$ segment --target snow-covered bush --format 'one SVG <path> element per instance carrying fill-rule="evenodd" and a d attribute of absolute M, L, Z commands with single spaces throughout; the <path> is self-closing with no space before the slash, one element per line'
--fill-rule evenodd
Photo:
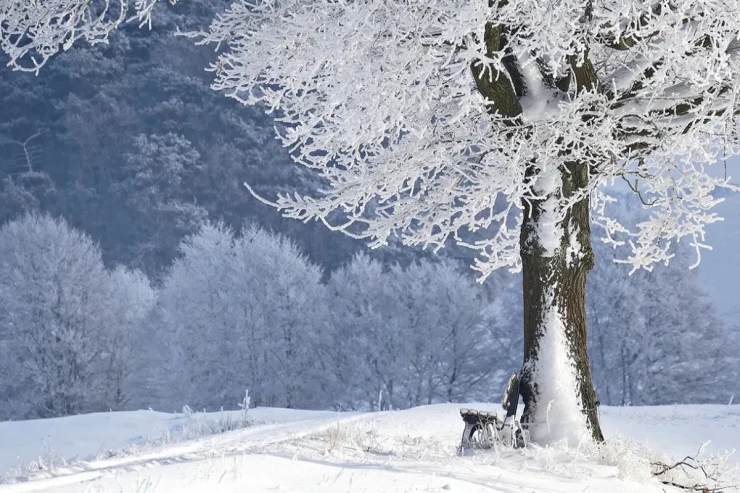
<path fill-rule="evenodd" d="M 249 415 L 249 411 L 251 399 L 247 390 L 243 399 L 237 406 L 242 409 L 240 412 L 226 411 L 222 407 L 218 413 L 203 413 L 195 412 L 187 405 L 183 406 L 183 413 L 188 419 L 187 424 L 183 425 L 180 431 L 179 439 L 184 440 L 210 435 L 214 435 L 248 427 L 251 423 Z"/>
<path fill-rule="evenodd" d="M 186 414 L 188 420 L 181 428 L 177 440 L 188 440 L 196 438 L 224 433 L 248 427 L 251 423 L 246 413 L 236 413 L 222 410 L 216 413 L 193 412 Z"/>
<path fill-rule="evenodd" d="M 324 447 L 326 453 L 388 453 L 387 446 L 384 450 L 380 442 L 377 429 L 372 422 L 363 421 L 356 423 L 340 421 L 330 426 L 319 430 L 308 435 L 305 439 L 319 441 Z"/>

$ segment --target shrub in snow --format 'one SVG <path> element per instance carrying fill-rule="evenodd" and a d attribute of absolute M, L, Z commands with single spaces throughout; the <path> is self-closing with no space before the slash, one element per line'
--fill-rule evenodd
<path fill-rule="evenodd" d="M 251 423 L 246 413 L 240 412 L 238 413 L 226 411 L 222 409 L 217 413 L 193 412 L 191 411 L 185 414 L 187 421 L 181 428 L 176 440 L 188 440 L 205 436 L 215 435 L 248 427 Z M 172 435 L 167 435 L 167 442 L 172 442 Z"/>
<path fill-rule="evenodd" d="M 343 423 L 339 422 L 330 426 L 323 430 L 310 434 L 307 438 L 310 440 L 317 440 L 325 444 L 325 452 L 341 452 L 345 451 L 360 452 L 375 452 L 379 451 L 378 434 L 372 423 L 365 422 L 357 423 Z"/>

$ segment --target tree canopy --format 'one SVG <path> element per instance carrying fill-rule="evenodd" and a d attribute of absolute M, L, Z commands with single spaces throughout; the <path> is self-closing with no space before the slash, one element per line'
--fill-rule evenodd
<path fill-rule="evenodd" d="M 704 244 L 704 226 L 718 219 L 711 211 L 717 187 L 735 188 L 723 173 L 708 173 L 706 167 L 737 152 L 736 132 L 737 94 L 740 83 L 740 43 L 737 26 L 727 20 L 740 12 L 740 2 L 710 1 L 699 4 L 635 0 L 597 2 L 578 0 L 551 3 L 528 0 L 426 2 L 402 0 L 357 2 L 270 0 L 254 3 L 236 2 L 199 39 L 227 46 L 212 68 L 216 73 L 215 87 L 242 102 L 278 110 L 287 127 L 281 136 L 284 145 L 294 148 L 296 160 L 317 171 L 330 185 L 314 196 L 281 196 L 276 205 L 290 217 L 327 220 L 332 211 L 342 211 L 347 221 L 333 226 L 382 245 L 393 232 L 402 235 L 406 243 L 442 246 L 452 237 L 462 242 L 460 231 L 486 229 L 487 235 L 472 245 L 483 253 L 478 267 L 485 275 L 498 266 L 518 266 L 521 211 L 527 202 L 550 199 L 546 224 L 564 220 L 567 210 L 584 197 L 591 197 L 593 220 L 613 243 L 627 242 L 633 249 L 626 260 L 638 268 L 669 258 L 671 241 L 687 237 L 698 251 Z M 614 199 L 603 185 L 624 179 L 651 210 L 650 216 L 634 227 L 610 216 L 607 205 Z M 588 169 L 588 182 L 571 194 L 545 176 L 573 162 Z"/>

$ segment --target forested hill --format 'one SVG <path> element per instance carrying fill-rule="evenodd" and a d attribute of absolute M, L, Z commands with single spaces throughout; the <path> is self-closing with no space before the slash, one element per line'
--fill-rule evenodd
<path fill-rule="evenodd" d="M 246 221 L 290 235 L 314 261 L 331 270 L 363 246 L 339 234 L 332 234 L 321 225 L 282 219 L 277 212 L 253 199 L 241 184 L 246 180 L 265 196 L 273 197 L 279 192 L 306 192 L 311 178 L 303 168 L 290 164 L 288 153 L 274 137 L 273 118 L 260 108 L 245 107 L 209 88 L 213 74 L 203 70 L 215 58 L 212 47 L 196 47 L 191 40 L 173 36 L 177 26 L 183 29 L 204 27 L 228 2 L 217 0 L 201 0 L 161 6 L 151 31 L 132 25 L 114 34 L 109 45 L 87 46 L 81 43 L 55 59 L 37 75 L 12 71 L 0 63 L 0 224 L 25 211 L 36 209 L 62 216 L 100 242 L 107 264 L 123 263 L 157 277 L 169 265 L 183 236 L 195 232 L 204 219 L 222 221 L 238 229 Z"/>

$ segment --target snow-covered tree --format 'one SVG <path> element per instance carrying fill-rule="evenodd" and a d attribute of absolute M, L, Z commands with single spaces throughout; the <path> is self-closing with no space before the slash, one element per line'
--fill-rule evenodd
<path fill-rule="evenodd" d="M 35 1 L 13 0 L 0 4 L 0 47 L 10 58 L 10 65 L 15 69 L 38 72 L 52 56 L 60 51 L 69 49 L 78 40 L 83 39 L 92 44 L 107 42 L 110 33 L 126 21 L 137 20 L 142 26 L 151 23 L 151 12 L 159 0 L 106 0 L 102 2 L 90 0 L 53 0 Z M 169 0 L 174 4 L 177 0 Z"/>
<path fill-rule="evenodd" d="M 487 380 L 498 368 L 497 353 L 492 347 L 488 325 L 491 321 L 485 318 L 486 300 L 482 289 L 475 284 L 472 278 L 458 271 L 459 266 L 451 262 L 436 263 L 421 261 L 405 269 L 395 266 L 391 268 L 387 278 L 393 280 L 385 289 L 397 300 L 388 318 L 397 322 L 386 328 L 409 340 L 410 344 L 406 355 L 409 378 L 406 384 L 407 407 L 438 402 L 451 402 L 490 396 Z"/>
<path fill-rule="evenodd" d="M 176 249 L 178 240 L 185 235 L 196 232 L 207 217 L 207 211 L 190 200 L 181 200 L 188 193 L 184 190 L 184 183 L 197 183 L 197 172 L 201 167 L 199 154 L 188 140 L 177 134 L 169 133 L 164 135 L 138 135 L 134 139 L 131 151 L 125 156 L 123 168 L 130 172 L 130 178 L 122 180 L 111 187 L 116 193 L 126 197 L 127 214 L 137 218 L 127 227 L 129 233 L 147 239 L 139 245 L 135 262 L 149 272 L 155 272 L 169 263 L 170 259 L 169 253 Z"/>
<path fill-rule="evenodd" d="M 289 239 L 254 227 L 244 228 L 234 243 L 234 255 L 232 267 L 232 294 L 240 311 L 238 329 L 245 335 L 250 354 L 249 363 L 252 371 L 262 375 L 254 388 L 264 385 L 260 397 L 255 389 L 255 397 L 271 405 L 305 408 L 323 406 L 326 397 L 318 393 L 320 376 L 317 371 L 313 354 L 319 334 L 324 330 L 326 305 L 324 287 L 321 283 L 322 270 L 310 262 Z"/>
<path fill-rule="evenodd" d="M 386 289 L 387 285 L 382 265 L 363 255 L 359 255 L 348 265 L 333 273 L 329 284 L 332 308 L 332 323 L 335 333 L 334 340 L 351 341 L 345 345 L 355 349 L 351 351 L 342 350 L 334 358 L 338 363 L 337 373 L 344 383 L 344 387 L 352 390 L 348 394 L 351 407 L 361 401 L 372 409 L 378 400 L 381 390 L 385 395 L 385 402 L 397 408 L 397 380 L 404 380 L 404 363 L 398 356 L 406 353 L 404 334 L 390 329 L 385 314 L 395 299 Z"/>
<path fill-rule="evenodd" d="M 535 440 L 590 437 L 602 439 L 586 344 L 585 284 L 593 259 L 590 243 L 591 217 L 612 242 L 627 241 L 634 247 L 626 259 L 637 269 L 668 258 L 672 242 L 686 237 L 698 251 L 703 245 L 704 226 L 718 219 L 711 211 L 714 189 L 731 186 L 724 176 L 704 172 L 722 153 L 735 154 L 736 93 L 740 84 L 738 27 L 726 19 L 740 10 L 739 2 L 712 1 L 695 3 L 572 0 L 555 4 L 530 0 L 417 2 L 401 1 L 340 2 L 291 0 L 235 3 L 199 39 L 227 46 L 213 67 L 217 77 L 214 87 L 242 102 L 278 110 L 288 129 L 279 136 L 298 162 L 316 170 L 329 184 L 312 196 L 281 196 L 274 204 L 288 216 L 304 220 L 317 219 L 379 247 L 394 233 L 408 244 L 441 247 L 451 240 L 466 242 L 465 231 L 486 229 L 488 237 L 471 245 L 482 253 L 476 267 L 484 275 L 505 266 L 523 269 L 524 295 L 525 357 L 522 374 L 525 415 Z M 650 217 L 633 228 L 609 217 L 609 196 L 600 186 L 615 179 L 625 179 L 651 211 Z M 344 217 L 332 223 L 329 216 L 338 210 Z"/>
<path fill-rule="evenodd" d="M 340 401 L 341 407 L 360 408 L 401 408 L 437 402 L 454 402 L 466 399 L 491 398 L 493 389 L 487 382 L 496 370 L 511 371 L 500 366 L 504 359 L 497 338 L 505 338 L 509 328 L 486 316 L 489 312 L 484 290 L 458 270 L 459 266 L 451 261 L 437 262 L 421 261 L 404 268 L 396 265 L 388 268 L 364 255 L 358 255 L 346 266 L 333 273 L 329 283 L 331 323 L 334 341 L 346 342 L 319 348 L 321 353 L 328 352 L 343 389 Z"/>
<path fill-rule="evenodd" d="M 318 407 L 326 400 L 315 391 L 319 385 L 312 351 L 315 346 L 313 339 L 322 330 L 324 303 L 320 269 L 308 261 L 289 240 L 252 227 L 246 228 L 238 236 L 222 225 L 205 225 L 200 232 L 187 238 L 180 247 L 182 256 L 176 260 L 166 277 L 159 295 L 160 336 L 169 348 L 164 358 L 170 362 L 163 384 L 174 393 L 166 401 L 211 408 L 237 403 L 245 388 L 249 388 L 255 404 L 294 407 Z"/>
<path fill-rule="evenodd" d="M 488 237 L 470 244 L 482 254 L 475 267 L 485 276 L 498 266 L 523 269 L 525 354 L 522 375 L 525 415 L 534 439 L 601 437 L 588 357 L 585 300 L 586 277 L 593 264 L 590 218 L 612 242 L 627 242 L 633 249 L 625 260 L 640 269 L 669 258 L 673 241 L 686 237 L 698 253 L 704 245 L 704 225 L 715 221 L 713 190 L 731 185 L 723 175 L 704 172 L 722 154 L 737 154 L 736 124 L 740 40 L 733 18 L 740 14 L 740 1 L 669 2 L 656 0 L 566 0 L 556 3 L 531 0 L 369 0 L 364 2 L 325 0 L 266 0 L 257 2 L 238 1 L 213 21 L 210 31 L 192 36 L 226 47 L 213 67 L 217 77 L 214 87 L 247 104 L 264 104 L 287 126 L 280 139 L 293 150 L 296 161 L 316 171 L 327 183 L 313 196 L 285 195 L 273 204 L 291 218 L 321 220 L 330 227 L 382 246 L 394 233 L 411 245 L 443 246 L 449 241 L 466 242 L 466 231 L 485 231 Z M 104 39 L 113 24 L 93 15 L 96 3 L 80 0 L 56 0 L 48 2 L 12 2 L 0 11 L 1 45 L 16 65 L 28 60 L 35 71 L 34 52 L 44 59 L 77 38 Z M 652 214 L 633 228 L 609 216 L 610 198 L 601 185 L 624 178 Z M 134 3 L 145 16 L 154 0 Z"/>
<path fill-rule="evenodd" d="M 219 225 L 205 225 L 198 234 L 188 237 L 179 247 L 181 255 L 169 269 L 157 296 L 157 306 L 150 322 L 155 329 L 152 335 L 156 341 L 147 351 L 146 359 L 155 374 L 144 397 L 153 400 L 140 405 L 149 406 L 175 405 L 173 409 L 178 410 L 184 405 L 197 406 L 226 403 L 225 392 L 231 400 L 236 399 L 236 390 L 246 386 L 246 375 L 239 372 L 235 362 L 244 358 L 233 353 L 242 349 L 233 336 L 225 331 L 232 329 L 228 326 L 228 300 L 223 299 L 226 292 L 226 263 L 231 254 L 233 235 L 231 231 Z M 215 351 L 221 344 L 229 351 L 220 358 Z M 233 373 L 221 374 L 225 370 Z"/>
<path fill-rule="evenodd" d="M 590 292 L 588 310 L 595 386 L 604 405 L 647 405 L 677 403 L 728 403 L 734 392 L 732 367 L 738 364 L 731 359 L 737 354 L 737 346 L 728 326 L 717 314 L 701 285 L 696 271 L 687 271 L 692 260 L 689 249 L 681 248 L 670 264 L 656 266 L 652 272 L 642 271 L 630 275 L 627 266 L 613 263 L 614 250 L 605 246 L 595 248 L 597 256 L 605 261 L 598 264 L 589 280 Z"/>
<path fill-rule="evenodd" d="M 109 310 L 107 317 L 107 328 L 110 348 L 106 355 L 104 363 L 106 377 L 105 402 L 109 408 L 122 409 L 135 397 L 146 376 L 142 374 L 145 359 L 140 353 L 145 350 L 151 331 L 147 321 L 155 305 L 156 294 L 147 277 L 140 271 L 119 266 L 108 274 L 111 285 L 110 297 L 104 306 Z"/>
<path fill-rule="evenodd" d="M 58 416 L 121 407 L 126 399 L 123 385 L 131 370 L 127 362 L 130 345 L 129 332 L 143 317 L 150 304 L 151 291 L 146 280 L 139 275 L 122 270 L 112 273 L 104 268 L 99 248 L 90 238 L 69 226 L 65 221 L 31 213 L 18 220 L 7 223 L 0 229 L 0 324 L 3 328 L 0 337 L 0 372 L 4 375 L 0 382 L 0 393 L 5 395 L 7 416 L 27 418 Z"/>

